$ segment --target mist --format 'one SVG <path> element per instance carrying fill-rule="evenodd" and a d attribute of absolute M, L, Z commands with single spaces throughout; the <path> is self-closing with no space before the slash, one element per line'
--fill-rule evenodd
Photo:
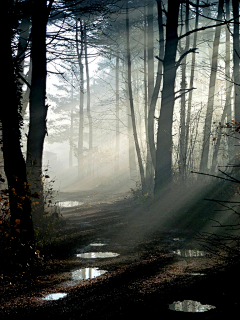
<path fill-rule="evenodd" d="M 59 293 L 60 299 L 70 299 L 69 315 L 74 314 L 79 306 L 91 295 L 89 284 L 96 290 L 96 298 L 107 278 L 119 287 L 120 296 L 116 298 L 117 310 L 121 310 L 128 295 L 137 304 L 140 316 L 142 294 L 149 309 L 151 292 L 160 292 L 164 306 L 168 298 L 172 309 L 174 302 L 183 312 L 197 312 L 199 301 L 190 308 L 180 301 L 173 302 L 174 289 L 165 300 L 165 293 L 168 283 L 189 275 L 207 274 L 212 282 L 212 274 L 220 265 L 229 266 L 239 260 L 239 200 L 240 87 L 239 72 L 239 2 L 234 0 L 204 1 L 149 0 L 145 1 L 99 0 L 68 1 L 64 0 L 40 1 L 21 0 L 3 5 L 8 22 L 3 37 L 4 59 L 8 72 L 4 77 L 2 110 L 0 114 L 0 252 L 3 262 L 0 266 L 1 279 L 10 283 L 15 276 L 21 280 L 41 282 L 36 290 L 47 290 L 44 282 L 51 273 L 50 288 Z M 40 304 L 55 298 L 39 292 L 43 297 Z M 96 315 L 100 307 L 90 309 Z M 84 297 L 83 302 L 75 301 L 79 296 Z M 212 296 L 217 297 L 221 290 L 216 290 Z M 110 304 L 105 293 L 105 305 Z M 214 305 L 223 300 L 215 298 Z M 55 275 L 60 286 L 56 287 Z"/>

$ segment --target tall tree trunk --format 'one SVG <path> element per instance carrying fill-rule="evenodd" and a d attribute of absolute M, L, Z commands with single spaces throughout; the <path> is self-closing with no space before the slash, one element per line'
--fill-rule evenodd
<path fill-rule="evenodd" d="M 80 179 L 84 176 L 83 169 L 83 133 L 84 115 L 83 111 L 84 101 L 84 79 L 83 64 L 82 60 L 83 52 L 83 45 L 84 41 L 82 21 L 80 21 L 80 35 L 81 47 L 79 50 L 78 23 L 76 23 L 76 41 L 77 51 L 78 61 L 80 73 L 80 95 L 79 116 L 79 124 L 78 145 L 78 175 Z"/>
<path fill-rule="evenodd" d="M 132 122 L 133 134 L 136 150 L 139 168 L 143 195 L 146 191 L 146 187 L 145 183 L 144 170 L 142 162 L 141 154 L 139 145 L 138 140 L 136 124 L 134 108 L 133 101 L 132 87 L 131 80 L 131 65 L 130 44 L 130 37 L 129 22 L 128 7 L 127 5 L 126 12 L 126 25 L 127 45 L 127 67 L 128 75 L 127 79 L 128 85 L 129 100 L 130 104 L 131 116 Z"/>
<path fill-rule="evenodd" d="M 179 166 L 180 178 L 184 180 L 186 176 L 186 152 L 185 154 L 186 148 L 186 127 L 185 123 L 186 113 L 186 90 L 187 86 L 186 73 L 186 65 L 187 57 L 186 54 L 182 61 L 181 66 L 181 85 L 180 83 L 181 89 L 181 98 L 180 119 L 180 139 L 179 144 L 180 148 L 179 149 Z M 187 1 L 186 5 L 185 28 L 186 33 L 190 32 L 189 31 L 189 1 Z M 183 50 L 181 47 L 181 54 L 185 54 L 189 49 L 189 36 L 186 37 L 186 42 L 185 47 Z"/>
<path fill-rule="evenodd" d="M 226 99 L 224 108 L 221 119 L 221 123 L 223 126 L 225 118 L 227 117 L 227 123 L 231 123 L 231 95 L 232 85 L 231 85 L 229 80 L 231 79 L 230 74 L 230 35 L 227 24 L 225 27 L 226 39 L 225 46 L 226 58 L 225 56 L 225 61 L 226 91 Z M 213 174 L 215 174 L 217 163 L 217 159 L 221 141 L 222 133 L 221 127 L 220 129 L 219 127 L 219 132 L 217 137 L 217 141 L 215 145 L 214 150 L 212 161 L 212 165 L 211 172 Z M 227 22 L 230 18 L 230 14 L 229 5 L 230 0 L 225 0 L 226 4 L 226 18 Z M 233 155 L 231 151 L 232 147 L 231 139 L 228 139 L 229 159 L 233 159 L 232 158 Z"/>
<path fill-rule="evenodd" d="M 153 34 L 154 33 L 153 26 L 153 1 L 151 0 L 148 5 L 148 11 L 147 20 L 148 24 L 147 35 L 147 43 L 148 51 L 147 49 L 148 56 L 147 54 L 148 76 L 148 110 L 147 114 L 148 114 L 153 93 L 154 87 L 154 55 Z M 147 146 L 147 152 L 146 173 L 146 185 L 149 193 L 151 194 L 153 191 L 154 177 L 154 173 L 149 144 L 148 137 L 148 128 L 146 128 L 147 138 L 146 136 Z M 148 127 L 148 120 L 146 123 Z"/>
<path fill-rule="evenodd" d="M 21 135 L 20 131 L 21 121 L 21 104 L 20 100 L 21 92 L 21 86 L 17 79 L 18 75 L 15 73 L 16 69 L 12 52 L 13 28 L 11 24 L 13 21 L 13 8 L 14 4 L 9 1 L 5 1 L 2 5 L 2 13 L 6 20 L 4 32 L 2 36 L 2 43 L 5 47 L 1 54 L 7 71 L 2 82 L 2 89 L 4 93 L 1 100 L 1 104 L 0 121 L 2 125 L 2 148 L 4 160 L 4 170 L 7 178 L 8 186 L 10 208 L 11 240 L 12 262 L 17 271 L 18 266 L 25 268 L 21 271 L 26 271 L 26 265 L 33 259 L 34 253 L 34 235 L 31 211 L 31 204 L 29 187 L 27 179 L 26 164 L 21 149 Z"/>
<path fill-rule="evenodd" d="M 190 121 L 191 114 L 192 100 L 192 96 L 193 92 L 192 89 L 189 93 L 188 100 L 187 114 L 186 125 L 186 131 L 185 146 L 184 155 L 185 153 L 185 157 L 187 160 L 188 152 L 188 143 L 189 139 Z M 192 54 L 191 70 L 190 79 L 190 83 L 189 88 L 193 88 L 194 81 L 195 65 L 196 57 L 196 53 L 195 50 Z M 198 28 L 199 14 L 198 15 L 199 10 L 198 6 L 199 4 L 199 0 L 197 0 L 196 5 L 196 12 L 195 29 L 197 29 Z M 197 32 L 195 32 L 194 35 L 193 44 L 193 48 L 196 48 L 197 44 Z"/>
<path fill-rule="evenodd" d="M 234 85 L 234 109 L 236 125 L 239 126 L 240 122 L 240 91 L 239 66 L 240 56 L 239 35 L 239 1 L 237 0 L 232 0 L 233 11 L 234 23 L 233 44 L 233 63 Z M 238 167 L 239 165 L 239 148 L 238 145 L 235 149 L 235 163 Z M 239 139 L 239 134 L 240 133 L 236 132 L 235 137 Z M 239 178 L 239 168 L 237 174 L 238 178 Z"/>
<path fill-rule="evenodd" d="M 115 168 L 115 173 L 117 174 L 119 171 L 119 150 L 120 142 L 119 121 L 119 56 L 116 56 L 116 151 Z"/>
<path fill-rule="evenodd" d="M 146 6 L 144 6 L 144 61 L 143 59 L 144 63 L 144 114 L 145 126 L 146 136 L 146 140 L 147 142 L 148 134 L 147 132 L 148 128 L 148 93 L 147 88 L 148 90 L 147 83 L 147 19 L 146 10 Z"/>
<path fill-rule="evenodd" d="M 69 168 L 72 168 L 73 164 L 73 121 L 74 123 L 73 118 L 73 74 L 72 72 L 72 76 L 71 91 L 71 103 L 70 120 L 70 128 L 69 145 L 70 146 L 69 153 Z"/>
<path fill-rule="evenodd" d="M 129 163 L 129 167 L 130 179 L 134 181 L 136 181 L 137 177 L 136 165 L 135 152 L 134 140 L 133 133 L 133 129 L 131 115 L 130 102 L 128 86 L 128 83 L 126 79 L 126 81 L 125 85 L 126 87 L 127 109 L 126 111 L 127 115 L 127 125 L 128 139 Z M 126 70 L 126 78 L 127 79 L 128 79 L 128 65 L 127 56 L 126 58 L 126 62 L 125 66 Z"/>
<path fill-rule="evenodd" d="M 30 97 L 30 117 L 29 130 L 27 142 L 27 168 L 28 180 L 31 185 L 31 193 L 40 198 L 39 203 L 33 202 L 33 218 L 40 218 L 44 212 L 42 175 L 42 161 L 44 141 L 47 130 L 46 126 L 48 105 L 46 105 L 46 77 L 47 73 L 46 58 L 46 31 L 48 12 L 47 1 L 41 1 L 33 0 L 32 3 L 32 46 L 31 50 L 32 68 L 32 75 Z"/>
<path fill-rule="evenodd" d="M 88 161 L 88 174 L 91 175 L 92 173 L 92 149 L 93 139 L 92 120 L 91 112 L 90 95 L 90 83 L 89 68 L 88 63 L 87 44 L 87 40 L 86 25 L 86 21 L 84 24 L 84 38 L 85 58 L 86 73 L 87 91 L 87 114 L 89 126 L 89 142 Z"/>
<path fill-rule="evenodd" d="M 159 40 L 159 48 L 158 67 L 156 81 L 151 100 L 149 109 L 148 118 L 148 138 L 151 157 L 154 168 L 156 168 L 156 155 L 155 138 L 154 140 L 155 132 L 154 127 L 155 117 L 154 119 L 156 105 L 158 97 L 161 84 L 162 76 L 162 63 L 164 56 L 164 36 L 163 31 L 162 12 L 161 1 L 157 0 L 158 12 L 158 18 Z"/>
<path fill-rule="evenodd" d="M 163 63 L 163 84 L 160 116 L 158 120 L 157 142 L 156 159 L 155 182 L 155 188 L 154 190 L 155 196 L 159 196 L 161 190 L 172 182 L 172 125 L 175 96 L 174 90 L 176 74 L 176 56 L 178 41 L 178 35 L 177 31 L 178 27 L 178 19 L 180 0 L 168 0 L 168 9 L 166 29 L 166 36 L 165 53 Z"/>
<path fill-rule="evenodd" d="M 207 109 L 204 128 L 204 132 L 202 152 L 200 164 L 200 172 L 206 172 L 208 167 L 208 163 L 210 143 L 210 137 L 212 121 L 213 109 L 215 90 L 216 77 L 217 73 L 218 55 L 218 51 L 220 39 L 221 27 L 215 27 L 215 35 L 213 45 L 213 49 L 211 66 L 211 70 L 209 88 L 207 107 Z M 217 23 L 222 20 L 224 0 L 219 0 L 218 8 Z"/>

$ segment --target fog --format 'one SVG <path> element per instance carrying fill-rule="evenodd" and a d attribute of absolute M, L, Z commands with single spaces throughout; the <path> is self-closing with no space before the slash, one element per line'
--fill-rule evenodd
<path fill-rule="evenodd" d="M 217 15 L 217 5 L 199 9 L 198 29 L 213 24 L 213 27 L 197 33 L 195 60 L 192 53 L 187 54 L 186 59 L 177 70 L 175 82 L 175 97 L 172 127 L 171 171 L 172 179 L 165 184 L 160 195 L 154 197 L 154 171 L 149 166 L 149 152 L 146 119 L 150 102 L 149 91 L 146 87 L 150 86 L 151 76 L 156 85 L 159 50 L 159 35 L 157 15 L 157 4 L 153 2 L 153 17 L 149 8 L 138 4 L 132 4 L 129 9 L 130 25 L 131 83 L 138 141 L 146 180 L 150 171 L 150 184 L 141 197 L 152 199 L 148 215 L 138 211 L 133 215 L 129 229 L 124 231 L 125 236 L 130 231 L 140 238 L 151 232 L 188 230 L 189 239 L 199 232 L 214 232 L 212 220 L 216 220 L 217 224 L 228 223 L 227 215 L 231 220 L 231 214 L 214 214 L 215 207 L 203 198 L 210 198 L 214 200 L 227 200 L 234 198 L 234 194 L 224 192 L 224 188 L 230 188 L 215 178 L 200 176 L 196 172 L 215 175 L 222 174 L 212 166 L 230 173 L 232 133 L 231 122 L 234 118 L 234 109 L 233 84 L 230 80 L 226 67 L 227 51 L 232 55 L 232 37 L 226 41 L 227 27 L 222 26 L 217 51 L 217 68 L 213 98 L 209 80 L 212 76 L 214 59 L 213 55 L 216 35 L 214 26 L 215 22 L 210 18 Z M 43 166 L 54 181 L 54 188 L 61 192 L 94 191 L 99 194 L 99 203 L 126 197 L 131 197 L 133 192 L 141 192 L 142 184 L 132 128 L 132 115 L 129 101 L 126 28 L 126 10 L 121 10 L 116 14 L 109 15 L 109 22 L 101 27 L 102 21 L 98 21 L 100 27 L 97 32 L 104 46 L 98 48 L 96 43 L 100 42 L 93 27 L 94 17 L 83 18 L 87 27 L 88 63 L 83 50 L 82 54 L 83 73 L 82 78 L 75 58 L 70 61 L 55 59 L 53 64 L 49 62 L 49 71 L 59 63 L 58 70 L 61 74 L 57 76 L 49 74 L 47 84 L 48 100 L 50 107 L 48 117 L 48 134 L 45 140 L 43 156 Z M 162 80 L 155 108 L 154 129 L 155 146 L 157 146 L 158 119 L 160 115 L 163 84 Z M 186 32 L 186 6 L 180 7 L 178 32 L 179 36 Z M 209 142 L 208 163 L 204 171 L 200 170 L 203 145 Z M 196 28 L 196 8 L 190 6 L 188 25 L 189 30 Z M 214 99 L 212 111 L 212 127 L 206 129 L 206 119 L 209 115 L 208 104 L 211 99 Z M 177 62 L 187 44 L 186 37 L 179 41 L 176 56 Z M 217 162 L 213 165 L 213 154 L 219 140 Z M 183 125 L 188 132 L 188 141 L 182 141 Z M 194 32 L 188 39 L 190 49 L 194 44 Z M 183 72 L 185 72 L 186 87 L 182 90 Z M 230 57 L 228 68 L 233 69 L 233 61 Z M 181 153 L 181 148 L 186 148 L 185 160 Z M 168 21 L 163 13 L 163 25 Z M 193 76 L 193 88 L 188 87 Z M 71 54 L 76 55 L 76 49 L 71 49 Z M 230 101 L 226 93 L 230 89 Z M 66 34 L 73 38 L 69 29 Z M 191 98 L 190 110 L 187 104 Z M 207 131 L 207 141 L 203 142 Z M 86 68 L 89 68 L 89 81 Z M 234 27 L 229 23 L 229 30 Z"/>
<path fill-rule="evenodd" d="M 116 1 L 116 3 L 103 7 L 94 7 L 90 10 L 88 6 L 82 11 L 77 7 L 63 15 L 58 11 L 62 4 L 57 2 L 54 8 L 57 14 L 50 17 L 46 35 L 47 69 L 46 102 L 48 109 L 44 143 L 42 153 L 42 175 L 45 191 L 51 185 L 56 201 L 68 201 L 74 192 L 75 201 L 83 201 L 83 194 L 89 197 L 88 202 L 109 203 L 122 199 L 132 199 L 136 210 L 132 212 L 129 225 L 119 237 L 124 237 L 130 232 L 140 239 L 150 233 L 159 232 L 186 232 L 191 240 L 196 234 L 214 231 L 212 221 L 221 226 L 238 223 L 238 209 L 230 207 L 239 199 L 237 164 L 239 160 L 236 145 L 239 141 L 237 79 L 233 83 L 234 73 L 237 68 L 235 49 L 236 45 L 233 19 L 233 9 L 229 4 L 200 2 L 200 6 L 183 3 L 173 8 L 168 5 L 168 1 L 128 2 Z M 25 160 L 29 154 L 28 145 L 31 114 L 29 104 L 28 81 L 22 84 L 23 96 L 22 150 Z M 31 71 L 30 48 L 28 48 L 23 67 L 23 76 L 27 78 Z M 223 210 L 220 214 L 215 212 L 221 205 Z"/>

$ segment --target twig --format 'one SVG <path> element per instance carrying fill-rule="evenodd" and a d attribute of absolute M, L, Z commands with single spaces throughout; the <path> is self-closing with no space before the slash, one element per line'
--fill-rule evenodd
<path fill-rule="evenodd" d="M 213 177 L 227 181 L 235 182 L 240 183 L 240 181 L 238 180 L 236 181 L 232 179 L 226 179 L 226 178 L 213 175 L 205 173 L 191 171 L 191 173 L 196 173 L 197 174 L 209 176 Z"/>

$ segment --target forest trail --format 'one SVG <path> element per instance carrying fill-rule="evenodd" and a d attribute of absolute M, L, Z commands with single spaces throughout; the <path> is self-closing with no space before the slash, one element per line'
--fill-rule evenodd
<path fill-rule="evenodd" d="M 193 237 L 193 232 L 199 231 L 203 224 L 198 224 L 197 213 L 189 219 L 186 212 L 182 213 L 183 220 L 188 221 L 188 225 L 199 225 L 199 230 L 185 228 L 186 224 L 181 228 L 179 221 L 177 229 L 173 214 L 166 224 L 166 216 L 168 212 L 162 215 L 162 223 L 155 218 L 154 223 L 149 223 L 151 219 L 151 207 L 137 204 L 136 199 L 126 197 L 120 200 L 121 196 L 110 199 L 106 197 L 100 202 L 102 195 L 95 192 L 91 193 L 60 193 L 60 200 L 80 202 L 72 207 L 62 207 L 61 211 L 62 217 L 68 221 L 65 232 L 68 236 L 68 242 L 56 247 L 48 261 L 40 256 L 40 262 L 42 273 L 30 282 L 15 283 L 6 285 L 2 289 L 3 298 L 1 308 L 1 319 L 18 319 L 22 317 L 27 319 L 37 315 L 45 318 L 74 319 L 119 319 L 127 315 L 136 316 L 142 315 L 155 317 L 159 313 L 178 319 L 189 317 L 193 320 L 193 313 L 181 313 L 169 310 L 168 306 L 175 301 L 190 299 L 216 306 L 216 308 L 197 316 L 203 319 L 217 319 L 220 313 L 225 312 L 222 302 L 226 294 L 231 295 L 227 302 L 235 308 L 229 286 L 229 277 L 233 277 L 234 273 L 223 273 L 226 266 L 218 259 L 211 254 L 207 254 L 196 241 L 189 242 Z M 108 272 L 98 277 L 78 282 L 71 281 L 72 272 L 88 268 L 97 268 Z M 89 252 L 111 252 L 119 254 L 111 258 L 86 259 L 77 257 L 78 254 Z M 48 293 L 66 292 L 68 297 L 55 301 L 46 301 L 42 300 Z M 95 242 L 104 246 L 92 246 Z M 202 221 L 201 215 L 198 221 Z M 85 199 L 88 194 L 89 200 Z M 223 281 L 219 282 L 220 277 Z"/>

